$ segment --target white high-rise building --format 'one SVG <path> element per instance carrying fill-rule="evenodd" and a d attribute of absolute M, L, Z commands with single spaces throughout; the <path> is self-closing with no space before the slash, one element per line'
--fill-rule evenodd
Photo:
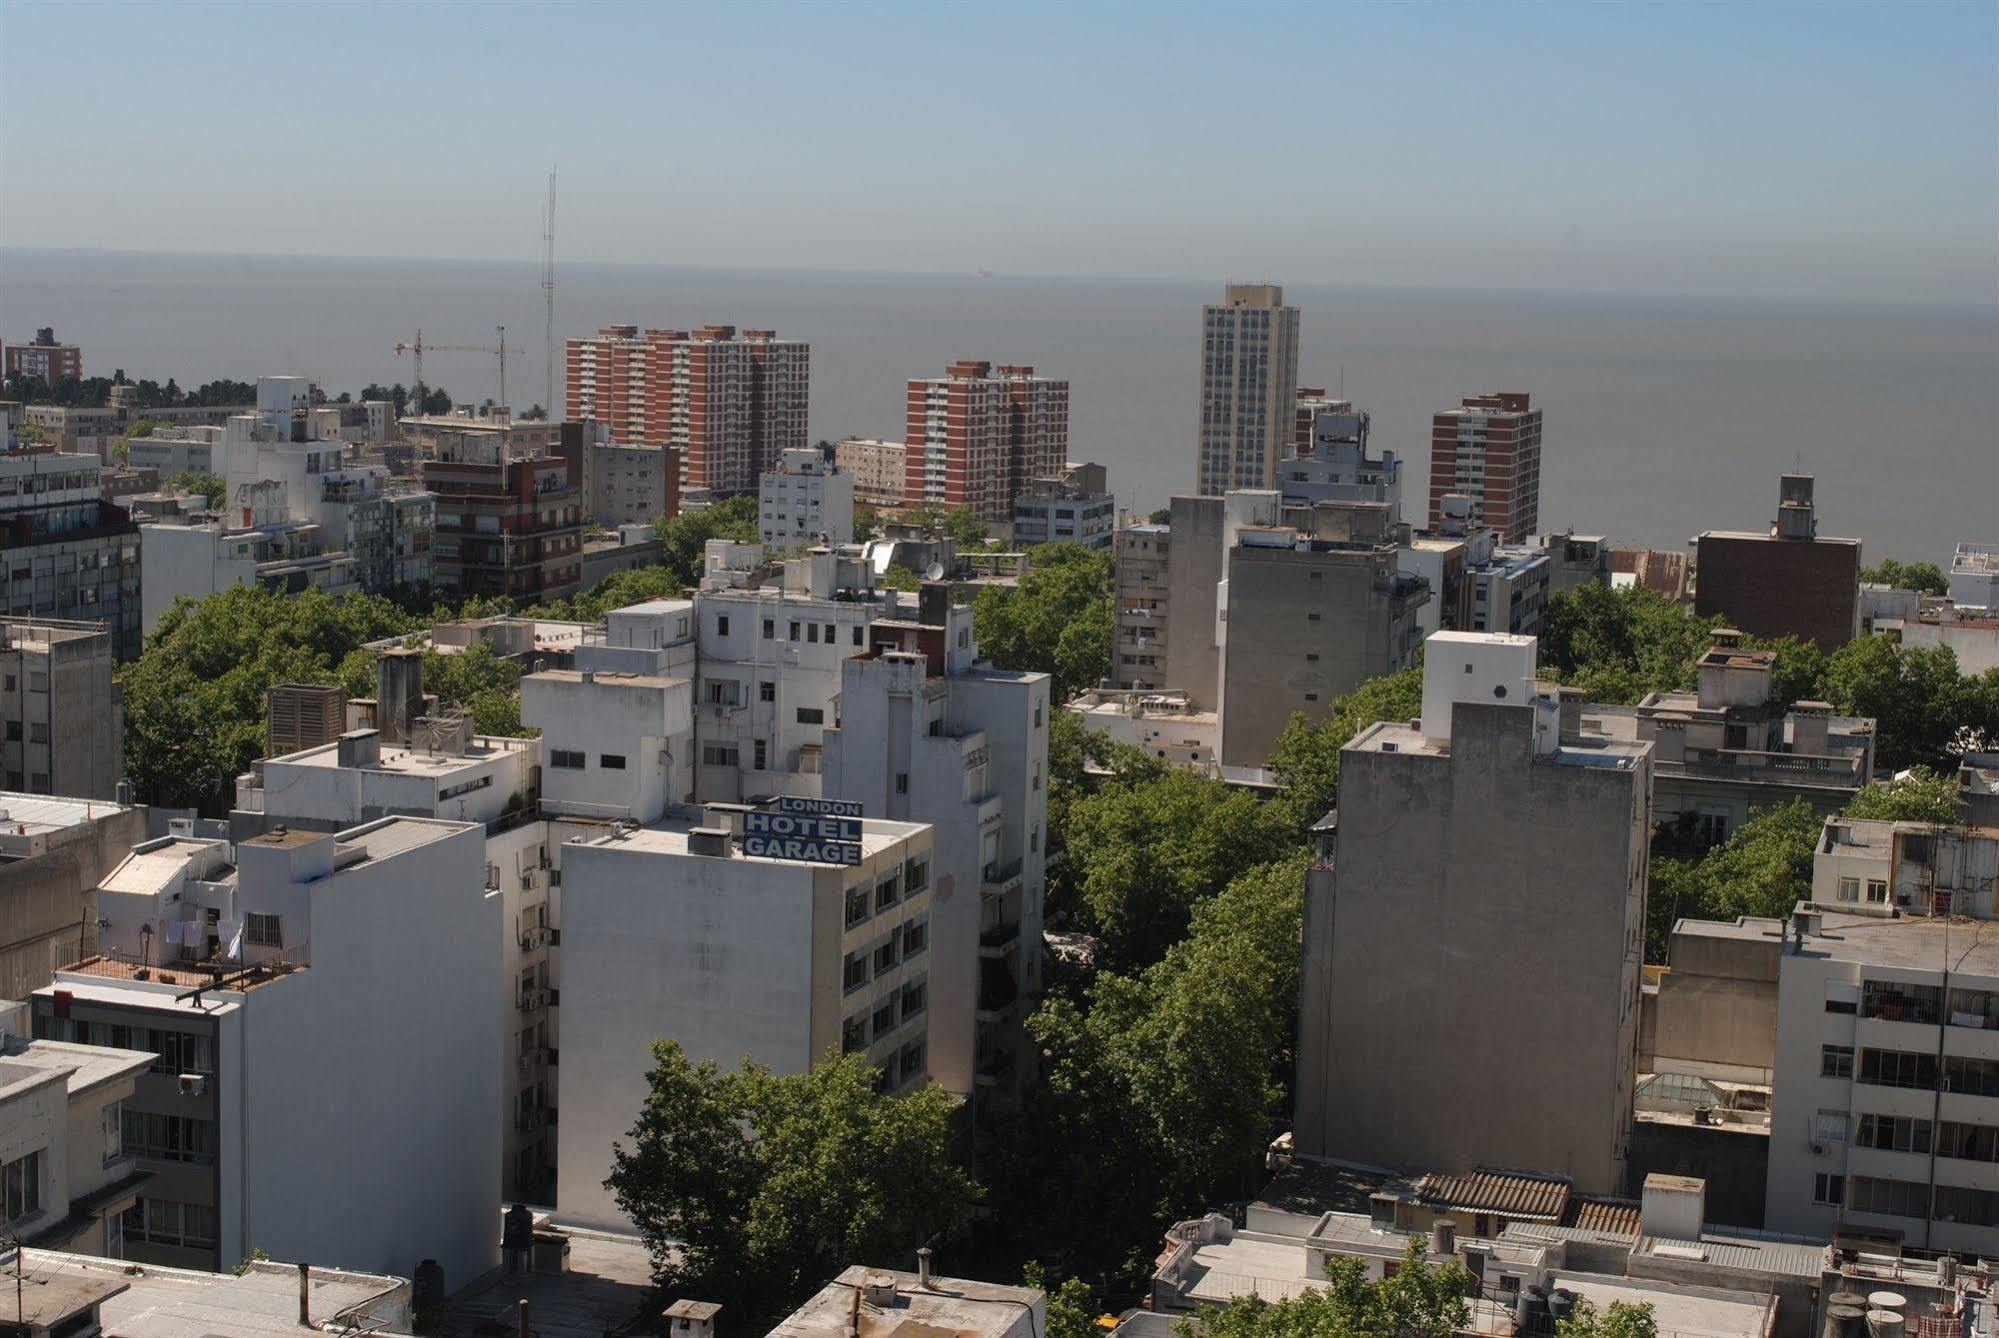
<path fill-rule="evenodd" d="M 1198 493 L 1215 497 L 1237 489 L 1270 489 L 1276 487 L 1279 463 L 1294 432 L 1299 320 L 1299 308 L 1284 305 L 1281 286 L 1269 284 L 1229 284 L 1224 302 L 1204 307 L 1201 398 L 1199 414 Z"/>
<path fill-rule="evenodd" d="M 759 528 L 761 543 L 780 552 L 803 544 L 851 542 L 853 535 L 854 507 L 854 477 L 831 461 L 825 451 L 812 447 L 786 449 L 774 468 L 761 474 L 759 496 Z"/>

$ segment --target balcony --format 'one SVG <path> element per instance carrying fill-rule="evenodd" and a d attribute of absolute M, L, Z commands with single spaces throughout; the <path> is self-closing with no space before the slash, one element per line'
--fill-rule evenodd
<path fill-rule="evenodd" d="M 518 1010 L 524 1013 L 530 1013 L 546 1009 L 552 1002 L 551 991 L 544 988 L 527 988 L 518 990 L 516 1004 Z"/>
<path fill-rule="evenodd" d="M 976 1019 L 983 1022 L 1000 1022 L 1006 1019 L 1008 1012 L 1019 999 L 1019 988 L 1013 972 L 1003 960 L 982 957 L 980 968 L 980 989 L 976 1007 Z"/>
<path fill-rule="evenodd" d="M 1018 888 L 1022 879 L 1023 861 L 1017 858 L 1010 861 L 991 861 L 985 864 L 982 870 L 982 892 L 989 895 L 1003 895 Z"/>
<path fill-rule="evenodd" d="M 975 1085 L 986 1088 L 1002 1086 L 1010 1083 L 1016 1068 L 1015 1056 L 1010 1049 L 999 1049 L 980 1059 L 975 1067 Z"/>
<path fill-rule="evenodd" d="M 532 952 L 547 946 L 550 941 L 550 930 L 544 926 L 532 926 L 522 931 L 517 938 L 521 952 Z"/>
<path fill-rule="evenodd" d="M 517 1110 L 514 1123 L 516 1130 L 523 1133 L 529 1133 L 541 1130 L 547 1122 L 543 1109 Z"/>
<path fill-rule="evenodd" d="M 998 924 L 981 931 L 979 943 L 981 957 L 992 958 L 1003 958 L 1012 952 L 1018 943 L 1021 933 L 1021 925 L 1015 920 Z"/>
<path fill-rule="evenodd" d="M 517 1056 L 517 1071 L 520 1078 L 525 1081 L 532 1080 L 546 1071 L 549 1052 L 543 1048 L 537 1047 Z"/>

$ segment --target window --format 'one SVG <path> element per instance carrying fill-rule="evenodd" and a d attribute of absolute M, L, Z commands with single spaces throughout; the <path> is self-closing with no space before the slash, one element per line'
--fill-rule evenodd
<path fill-rule="evenodd" d="M 1887 883 L 1882 880 L 1868 880 L 1866 887 L 1866 896 L 1869 904 L 1885 904 L 1887 900 Z"/>
<path fill-rule="evenodd" d="M 1999 1096 L 1999 1061 L 1984 1060 L 1951 1056 L 1944 1060 L 1944 1091 L 1979 1096 Z"/>
<path fill-rule="evenodd" d="M 1922 1183 L 1882 1178 L 1854 1176 L 1847 1187 L 1847 1206 L 1851 1211 L 1896 1216 L 1922 1218 L 1928 1216 L 1929 1201 L 1928 1186 Z"/>
<path fill-rule="evenodd" d="M 801 625 L 799 621 L 793 620 L 789 622 L 789 640 L 795 642 L 800 639 L 800 629 Z"/>
<path fill-rule="evenodd" d="M 799 707 L 796 711 L 796 718 L 798 724 L 823 724 L 824 716 L 823 708 L 809 707 Z"/>
<path fill-rule="evenodd" d="M 824 640 L 826 644 L 830 645 L 834 644 L 836 637 L 836 624 L 828 623 L 824 625 Z"/>
<path fill-rule="evenodd" d="M 767 680 L 759 683 L 759 700 L 763 702 L 775 702 L 775 682 Z"/>
<path fill-rule="evenodd" d="M 1843 877 L 1839 879 L 1837 894 L 1837 901 L 1855 904 L 1859 899 L 1859 879 L 1852 877 Z"/>
<path fill-rule="evenodd" d="M 906 1021 L 923 1012 L 927 1006 L 927 982 L 920 980 L 904 986 L 901 992 L 900 1002 L 902 1019 Z"/>
<path fill-rule="evenodd" d="M 624 755 L 602 754 L 599 759 L 600 768 L 622 770 L 626 768 L 626 760 Z"/>
<path fill-rule="evenodd" d="M 878 1037 L 884 1036 L 898 1026 L 897 999 L 893 995 L 874 1010 L 872 1023 L 874 1034 Z"/>
<path fill-rule="evenodd" d="M 764 770 L 767 765 L 767 741 L 763 739 L 755 739 L 753 745 L 753 770 Z"/>
<path fill-rule="evenodd" d="M 715 631 L 717 636 L 727 636 L 729 632 L 729 617 L 725 613 L 716 617 Z"/>
<path fill-rule="evenodd" d="M 143 1158 L 207 1165 L 215 1162 L 218 1146 L 216 1121 L 193 1117 L 128 1111 L 122 1114 L 122 1140 L 126 1151 Z"/>
<path fill-rule="evenodd" d="M 923 952 L 927 944 L 927 920 L 918 919 L 907 922 L 902 929 L 902 950 L 905 957 L 914 956 Z"/>
<path fill-rule="evenodd" d="M 853 646 L 858 647 L 864 645 L 864 629 L 861 625 L 857 624 L 851 628 L 852 635 L 851 640 Z"/>
<path fill-rule="evenodd" d="M 861 952 L 846 955 L 843 968 L 843 989 L 849 992 L 865 984 L 869 978 L 867 953 Z"/>
<path fill-rule="evenodd" d="M 921 1077 L 924 1067 L 925 1043 L 920 1039 L 903 1046 L 899 1053 L 898 1062 L 901 1082 L 907 1083 Z"/>
<path fill-rule="evenodd" d="M 1822 1050 L 1822 1060 L 1821 1077 L 1852 1079 L 1854 1070 L 1854 1051 L 1852 1047 L 1829 1045 L 1823 1045 Z"/>
<path fill-rule="evenodd" d="M 217 1242 L 216 1211 L 212 1206 L 161 1199 L 146 1198 L 138 1201 L 124 1214 L 123 1227 L 126 1240 L 192 1248 L 213 1248 Z"/>
<path fill-rule="evenodd" d="M 765 640 L 775 639 L 775 626 L 774 619 L 764 618 L 761 625 L 761 635 Z"/>
<path fill-rule="evenodd" d="M 33 743 L 45 744 L 49 741 L 48 726 L 46 722 L 31 722 L 29 730 L 29 741 Z"/>
<path fill-rule="evenodd" d="M 1939 1127 L 1936 1148 L 1938 1156 L 1991 1163 L 1999 1161 L 1999 1127 L 1945 1121 Z"/>
<path fill-rule="evenodd" d="M 815 624 L 808 624 L 806 630 L 808 643 L 816 645 L 819 641 L 819 625 Z"/>
<path fill-rule="evenodd" d="M 1937 1185 L 1935 1195 L 1934 1214 L 1937 1220 L 1988 1227 L 1999 1224 L 1999 1193 L 1964 1186 Z"/>
<path fill-rule="evenodd" d="M 847 890 L 845 902 L 845 927 L 850 929 L 864 922 L 868 917 L 868 890 L 864 887 L 854 887 Z"/>
<path fill-rule="evenodd" d="M 1884 1020 L 1936 1025 L 1941 1019 L 1942 994 L 1939 987 L 1870 980 L 1863 984 L 1861 1015 Z"/>
<path fill-rule="evenodd" d="M 0 1171 L 0 1222 L 12 1223 L 38 1212 L 41 1206 L 42 1152 L 38 1149 L 7 1163 Z"/>
<path fill-rule="evenodd" d="M 865 1049 L 868 1041 L 868 1026 L 866 1018 L 858 1016 L 844 1019 L 842 1035 L 842 1053 L 852 1054 Z"/>
<path fill-rule="evenodd" d="M 905 795 L 908 793 L 908 774 L 899 772 L 895 778 L 895 794 Z"/>
<path fill-rule="evenodd" d="M 1825 1205 L 1840 1206 L 1844 1199 L 1844 1176 L 1820 1173 L 1815 1176 L 1813 1203 Z"/>
<path fill-rule="evenodd" d="M 1870 1049 L 1860 1052 L 1857 1079 L 1867 1084 L 1927 1090 L 1935 1090 L 1937 1078 L 1937 1058 L 1935 1054 Z"/>
<path fill-rule="evenodd" d="M 706 744 L 703 748 L 703 764 L 712 766 L 735 767 L 738 763 L 738 752 L 735 747 L 717 744 Z"/>
<path fill-rule="evenodd" d="M 873 971 L 879 975 L 891 970 L 899 964 L 900 958 L 897 948 L 897 939 L 892 935 L 890 939 L 876 948 L 873 957 Z"/>
<path fill-rule="evenodd" d="M 251 912 L 245 916 L 245 941 L 249 946 L 282 947 L 283 942 L 280 916 Z"/>
<path fill-rule="evenodd" d="M 904 867 L 904 877 L 908 894 L 912 896 L 928 888 L 928 861 L 926 857 L 907 861 Z"/>
<path fill-rule="evenodd" d="M 1859 1119 L 1855 1146 L 1884 1150 L 1927 1154 L 1930 1150 L 1932 1125 L 1928 1120 L 1877 1114 L 1862 1114 Z"/>
<path fill-rule="evenodd" d="M 1817 1115 L 1813 1140 L 1820 1144 L 1838 1144 L 1847 1142 L 1849 1127 L 1849 1117 L 1846 1112 L 1821 1110 Z"/>
<path fill-rule="evenodd" d="M 581 750 L 566 750 L 556 749 L 549 752 L 550 766 L 555 769 L 583 770 L 586 766 L 586 756 Z"/>
<path fill-rule="evenodd" d="M 892 907 L 900 898 L 900 876 L 892 874 L 877 886 L 875 894 L 875 908 L 878 913 Z"/>

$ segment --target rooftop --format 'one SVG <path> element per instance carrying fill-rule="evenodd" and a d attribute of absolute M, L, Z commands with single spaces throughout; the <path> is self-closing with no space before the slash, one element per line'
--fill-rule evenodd
<path fill-rule="evenodd" d="M 136 848 L 99 883 L 100 891 L 155 896 L 186 868 L 193 877 L 209 881 L 225 881 L 233 875 L 234 868 L 227 845 L 223 841 L 182 836 L 171 836 Z"/>
<path fill-rule="evenodd" d="M 1999 545 L 1960 543 L 1956 548 L 1951 569 L 1954 574 L 1984 573 L 1999 573 Z"/>
<path fill-rule="evenodd" d="M 298 1275 L 293 1265 L 254 1261 L 241 1276 L 143 1265 L 62 1252 L 28 1249 L 23 1260 L 30 1293 L 40 1286 L 46 1307 L 61 1297 L 102 1299 L 103 1332 L 109 1338 L 208 1338 L 212 1335 L 253 1338 L 257 1335 L 320 1332 L 320 1326 L 337 1320 L 373 1318 L 366 1328 L 375 1333 L 403 1331 L 409 1317 L 409 1284 L 400 1278 L 321 1268 L 311 1270 L 309 1296 L 310 1327 L 298 1323 Z"/>
<path fill-rule="evenodd" d="M 500 1325 L 508 1333 L 515 1332 L 519 1301 L 527 1300 L 534 1332 L 542 1338 L 602 1338 L 603 1334 L 619 1332 L 653 1302 L 651 1257 L 637 1236 L 560 1228 L 570 1248 L 565 1272 L 540 1271 L 510 1274 L 496 1270 L 450 1299 L 447 1332 L 465 1334 L 496 1331 L 483 1326 Z"/>
<path fill-rule="evenodd" d="M 1036 1289 L 933 1276 L 929 1289 L 920 1288 L 915 1274 L 853 1265 L 771 1330 L 767 1338 L 892 1338 L 936 1338 L 937 1334 L 968 1338 L 1030 1338 L 1042 1329 L 1043 1294 Z M 874 1282 L 892 1290 L 892 1299 L 878 1303 L 863 1299 L 856 1310 L 856 1290 Z"/>
<path fill-rule="evenodd" d="M 1807 542 L 1822 545 L 1838 545 L 1858 548 L 1862 541 L 1858 539 L 1821 536 L 1814 536 L 1808 539 L 1782 538 L 1772 530 L 1755 531 L 1709 530 L 1695 536 L 1695 542 L 1708 539 L 1793 543 Z"/>
<path fill-rule="evenodd" d="M 1799 955 L 1855 964 L 1943 971 L 1947 962 L 1952 975 L 1999 978 L 1999 921 L 1921 917 L 1887 919 L 1827 913 L 1821 916 L 1818 929 L 1805 935 L 1797 949 Z"/>
<path fill-rule="evenodd" d="M 0 1101 L 52 1077 L 63 1076 L 69 1097 L 73 1099 L 96 1088 L 149 1069 L 156 1057 L 150 1052 L 45 1040 L 10 1039 L 0 1050 Z"/>
<path fill-rule="evenodd" d="M 109 801 L 55 797 L 0 791 L 0 835 L 30 836 L 52 833 L 127 811 L 125 807 Z"/>
<path fill-rule="evenodd" d="M 1629 770 L 1653 749 L 1651 743 L 1605 736 L 1599 737 L 1586 735 L 1580 740 L 1562 742 L 1554 753 L 1543 759 L 1562 765 L 1608 769 Z M 1430 740 L 1416 724 L 1403 722 L 1379 722 L 1361 732 L 1346 748 L 1351 751 L 1384 753 L 1396 752 L 1438 757 L 1449 756 L 1448 742 L 1440 743 Z"/>
<path fill-rule="evenodd" d="M 693 856 L 691 833 L 707 826 L 706 819 L 676 818 L 669 817 L 640 827 L 614 830 L 603 835 L 576 839 L 576 843 L 642 853 Z M 862 818 L 862 849 L 864 857 L 871 857 L 927 830 L 926 824 Z M 792 867 L 841 867 L 836 865 L 818 865 L 813 862 L 747 855 L 742 850 L 739 836 L 732 841 L 729 858 L 736 861 Z M 720 858 L 716 856 L 696 856 L 703 858 Z"/>
<path fill-rule="evenodd" d="M 269 770 L 275 766 L 327 769 L 354 769 L 421 777 L 440 778 L 483 765 L 508 754 L 530 751 L 536 747 L 534 739 L 476 735 L 462 752 L 421 750 L 399 745 L 382 745 L 378 758 L 343 767 L 337 742 L 265 760 L 266 784 L 270 783 Z"/>

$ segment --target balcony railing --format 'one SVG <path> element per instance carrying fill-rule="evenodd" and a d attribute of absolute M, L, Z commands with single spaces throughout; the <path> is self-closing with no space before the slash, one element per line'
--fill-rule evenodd
<path fill-rule="evenodd" d="M 982 871 L 982 882 L 988 889 L 1003 889 L 1008 884 L 1021 876 L 1024 860 L 1016 858 L 1010 861 L 991 861 L 985 864 Z"/>

